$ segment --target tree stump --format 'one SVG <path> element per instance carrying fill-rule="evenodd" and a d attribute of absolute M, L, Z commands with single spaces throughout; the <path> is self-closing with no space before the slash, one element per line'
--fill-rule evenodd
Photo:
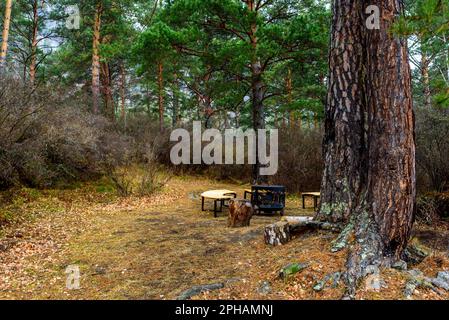
<path fill-rule="evenodd" d="M 274 246 L 282 245 L 290 241 L 291 240 L 290 227 L 289 223 L 284 221 L 282 221 L 266 226 L 264 231 L 264 235 L 265 243 Z"/>
<path fill-rule="evenodd" d="M 250 221 L 253 215 L 254 211 L 250 201 L 242 199 L 231 199 L 229 202 L 229 207 L 228 226 L 233 228 L 238 227 L 244 227 L 250 225 Z"/>

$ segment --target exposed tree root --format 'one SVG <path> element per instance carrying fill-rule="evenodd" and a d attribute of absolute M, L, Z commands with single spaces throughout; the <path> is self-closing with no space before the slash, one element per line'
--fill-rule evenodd
<path fill-rule="evenodd" d="M 353 233 L 354 225 L 352 221 L 346 225 L 337 238 L 332 242 L 332 246 L 331 251 L 335 253 L 336 252 L 340 251 L 346 247 L 347 247 L 350 237 Z"/>
<path fill-rule="evenodd" d="M 359 213 L 354 215 L 355 219 L 354 230 L 354 240 L 351 244 L 346 265 L 347 270 L 345 274 L 346 291 L 343 299 L 355 299 L 356 294 L 356 290 L 360 280 L 368 275 L 377 273 L 383 262 L 382 242 L 378 230 L 377 226 L 364 205 L 362 204 L 357 211 Z"/>

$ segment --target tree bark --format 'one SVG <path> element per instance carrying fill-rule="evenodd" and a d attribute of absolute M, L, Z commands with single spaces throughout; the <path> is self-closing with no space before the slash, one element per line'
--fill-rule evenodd
<path fill-rule="evenodd" d="M 391 34 L 390 29 L 403 9 L 398 1 L 386 1 L 377 0 L 371 3 L 380 7 L 382 15 L 380 30 L 375 32 L 367 32 L 366 48 L 368 52 L 367 57 L 367 94 L 369 123 L 368 140 L 369 144 L 368 179 L 367 183 L 368 189 L 367 200 L 382 239 L 384 254 L 399 258 L 406 246 L 413 220 L 415 197 L 416 193 L 414 119 L 411 86 L 411 73 L 408 60 L 407 39 L 401 39 Z"/>
<path fill-rule="evenodd" d="M 363 106 L 364 100 L 363 65 L 363 47 L 362 30 L 364 26 L 361 22 L 362 2 L 357 0 L 336 0 L 333 5 L 333 15 L 329 62 L 329 78 L 328 95 L 325 113 L 325 132 L 323 144 L 323 151 L 325 167 L 321 185 L 321 203 L 319 211 L 316 217 L 317 220 L 345 223 L 349 221 L 350 215 L 356 205 L 356 201 L 359 190 L 364 181 L 361 172 L 361 165 L 366 159 L 366 150 L 364 135 L 364 111 Z"/>
<path fill-rule="evenodd" d="M 164 91 L 163 80 L 164 82 L 163 75 L 163 64 L 162 62 L 158 62 L 158 94 L 159 114 L 159 118 L 160 132 L 163 132 L 164 126 Z"/>
<path fill-rule="evenodd" d="M 180 112 L 179 111 L 179 91 L 177 79 L 177 75 L 178 74 L 174 73 L 174 86 L 172 89 L 173 107 L 172 122 L 172 126 L 175 127 L 178 125 L 180 120 L 179 117 Z"/>
<path fill-rule="evenodd" d="M 92 95 L 93 109 L 93 113 L 98 114 L 100 110 L 99 104 L 100 102 L 100 57 L 99 53 L 100 35 L 101 22 L 102 8 L 102 3 L 101 1 L 97 3 L 94 20 L 93 33 L 93 39 L 92 62 Z"/>
<path fill-rule="evenodd" d="M 121 60 L 120 67 L 120 79 L 121 77 L 120 85 L 120 89 L 121 105 L 120 110 L 121 108 L 121 118 L 124 128 L 126 128 L 126 72 L 125 63 Z"/>
<path fill-rule="evenodd" d="M 292 97 L 292 71 L 289 67 L 286 81 L 287 96 L 287 100 L 290 108 L 289 113 L 289 122 L 290 128 L 294 128 L 296 120 L 294 114 L 292 109 L 291 111 L 291 105 L 293 100 Z"/>
<path fill-rule="evenodd" d="M 37 47 L 38 43 L 37 39 L 38 35 L 38 25 L 39 21 L 38 12 L 38 0 L 34 0 L 33 5 L 33 28 L 32 32 L 31 49 L 31 53 L 30 74 L 30 82 L 32 86 L 35 84 L 36 73 L 37 63 Z"/>
<path fill-rule="evenodd" d="M 8 44 L 9 33 L 11 17 L 12 5 L 12 0 L 6 0 L 5 11 L 4 22 L 2 36 L 2 42 L 0 54 L 0 71 L 2 71 L 6 61 L 6 59 Z"/>
<path fill-rule="evenodd" d="M 333 8 L 334 17 L 332 31 L 328 104 L 326 108 L 325 165 L 322 187 L 322 203 L 316 219 L 348 223 L 337 242 L 339 249 L 342 238 L 349 239 L 349 235 L 354 235 L 347 262 L 346 284 L 348 297 L 355 298 L 358 280 L 382 265 L 388 265 L 401 258 L 408 240 L 413 222 L 415 198 L 415 158 L 414 119 L 412 105 L 410 68 L 408 62 L 406 39 L 400 39 L 391 33 L 390 29 L 403 9 L 396 0 L 372 0 L 369 5 L 376 5 L 380 10 L 380 30 L 365 28 L 365 11 L 367 4 L 362 5 L 359 0 L 335 0 Z"/>
<path fill-rule="evenodd" d="M 429 72 L 429 60 L 426 53 L 425 49 L 421 49 L 421 71 L 422 81 L 423 91 L 424 101 L 424 105 L 426 109 L 430 108 L 432 104 L 431 95 L 430 83 Z"/>
<path fill-rule="evenodd" d="M 237 227 L 245 227 L 250 225 L 250 221 L 254 213 L 254 210 L 252 206 L 250 201 L 244 200 L 236 200 L 234 199 L 229 201 L 228 227 L 236 228 Z"/>
<path fill-rule="evenodd" d="M 111 85 L 112 80 L 111 75 L 109 63 L 104 61 L 100 63 L 100 76 L 104 101 L 104 113 L 109 119 L 114 120 L 115 118 L 115 111 L 114 102 Z"/>
<path fill-rule="evenodd" d="M 282 245 L 287 243 L 291 240 L 290 227 L 289 223 L 285 221 L 282 221 L 266 226 L 264 230 L 264 238 L 265 244 L 275 246 Z"/>
<path fill-rule="evenodd" d="M 257 54 L 258 46 L 258 41 L 257 32 L 258 28 L 256 20 L 257 16 L 256 4 L 254 0 L 249 0 L 246 2 L 249 11 L 255 15 L 254 22 L 252 22 L 249 34 L 250 43 L 252 51 L 251 66 L 250 64 L 251 74 L 252 107 L 252 114 L 253 128 L 256 133 L 256 162 L 253 166 L 252 175 L 253 184 L 261 184 L 266 183 L 266 177 L 260 175 L 260 169 L 261 165 L 258 153 L 259 148 L 258 139 L 258 129 L 265 129 L 265 123 L 264 104 L 263 104 L 265 92 L 265 85 L 262 78 L 263 72 L 261 61 Z"/>

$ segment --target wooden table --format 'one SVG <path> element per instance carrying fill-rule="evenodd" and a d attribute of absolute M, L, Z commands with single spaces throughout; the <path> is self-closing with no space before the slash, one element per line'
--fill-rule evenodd
<path fill-rule="evenodd" d="M 302 195 L 303 209 L 305 209 L 305 199 L 306 197 L 310 197 L 313 198 L 314 204 L 314 210 L 316 210 L 318 206 L 318 200 L 320 197 L 320 192 L 303 192 Z"/>
<path fill-rule="evenodd" d="M 204 192 L 201 194 L 202 202 L 202 211 L 205 211 L 204 206 L 205 198 L 214 200 L 214 217 L 217 217 L 217 212 L 222 212 L 222 208 L 225 204 L 224 205 L 224 201 L 232 199 L 237 197 L 237 193 L 233 191 L 225 189 L 220 189 L 222 190 L 211 190 Z M 218 203 L 220 203 L 220 208 L 218 211 Z"/>

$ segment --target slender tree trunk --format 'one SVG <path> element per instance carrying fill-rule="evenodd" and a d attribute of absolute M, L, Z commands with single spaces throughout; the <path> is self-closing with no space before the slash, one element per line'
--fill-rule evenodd
<path fill-rule="evenodd" d="M 179 108 L 179 91 L 177 79 L 177 75 L 178 74 L 174 73 L 174 87 L 172 88 L 173 104 L 172 124 L 173 127 L 175 127 L 179 124 L 180 120 L 180 118 L 179 113 L 180 115 Z"/>
<path fill-rule="evenodd" d="M 158 93 L 159 113 L 159 118 L 160 132 L 163 132 L 164 126 L 164 91 L 163 80 L 164 82 L 163 75 L 163 63 L 159 61 L 158 66 Z"/>
<path fill-rule="evenodd" d="M 334 0 L 330 61 L 329 96 L 326 112 L 325 155 L 325 169 L 322 186 L 322 205 L 316 218 L 347 223 L 345 230 L 336 241 L 333 249 L 341 249 L 344 240 L 353 239 L 348 256 L 346 279 L 348 297 L 355 298 L 358 280 L 382 265 L 388 266 L 394 261 L 400 259 L 407 244 L 413 222 L 415 197 L 415 150 L 410 68 L 408 62 L 406 39 L 399 39 L 390 32 L 391 27 L 403 10 L 396 0 L 374 0 L 369 3 L 380 7 L 381 17 L 380 30 L 370 30 L 365 27 L 365 5 L 357 0 Z"/>
<path fill-rule="evenodd" d="M 253 128 L 256 132 L 256 137 L 258 137 L 258 129 L 264 129 L 265 127 L 264 107 L 263 103 L 264 95 L 264 84 L 262 78 L 261 66 L 260 61 L 257 60 L 252 63 L 251 67 L 252 73 L 252 96 Z M 260 175 L 260 169 L 261 165 L 258 153 L 259 147 L 259 143 L 257 138 L 256 140 L 256 163 L 253 167 L 253 184 L 261 184 L 265 182 L 266 178 Z"/>
<path fill-rule="evenodd" d="M 102 6 L 101 0 L 97 5 L 95 13 L 93 31 L 93 39 L 92 62 L 92 89 L 93 109 L 93 113 L 98 114 L 100 110 L 99 104 L 100 102 L 100 57 L 99 53 L 100 35 L 101 22 Z"/>
<path fill-rule="evenodd" d="M 121 104 L 120 108 L 121 112 L 121 119 L 123 123 L 124 128 L 126 128 L 126 77 L 126 71 L 124 62 L 122 61 L 120 64 L 120 79 L 121 77 L 120 86 L 120 90 Z"/>
<path fill-rule="evenodd" d="M 421 72 L 423 89 L 424 101 L 424 105 L 427 109 L 431 107 L 432 103 L 430 84 L 429 71 L 429 60 L 428 60 L 426 51 L 423 48 L 421 51 Z"/>
<path fill-rule="evenodd" d="M 203 93 L 200 93 L 203 111 L 206 120 L 205 123 L 205 128 L 209 128 L 212 127 L 212 115 L 214 115 L 214 111 L 212 107 L 212 100 L 210 92 L 210 82 L 212 71 L 212 67 L 211 65 L 207 65 L 206 70 L 207 70 L 203 77 L 202 76 L 203 86 Z"/>
<path fill-rule="evenodd" d="M 172 122 L 172 126 L 175 127 L 179 124 L 179 97 L 178 93 L 176 89 L 174 89 L 172 93 L 173 95 L 173 109 Z"/>
<path fill-rule="evenodd" d="M 4 22 L 2 36 L 2 41 L 0 55 L 0 72 L 1 72 L 3 68 L 6 61 L 6 57 L 7 53 L 8 43 L 10 24 L 11 16 L 12 4 L 12 0 L 6 0 L 5 11 Z"/>
<path fill-rule="evenodd" d="M 290 128 L 293 128 L 295 125 L 296 120 L 295 117 L 293 110 L 291 109 L 291 105 L 293 101 L 292 96 L 292 71 L 289 67 L 286 81 L 287 97 L 287 101 L 289 105 L 290 110 L 289 111 L 289 122 Z"/>
<path fill-rule="evenodd" d="M 249 34 L 251 49 L 252 47 L 251 74 L 252 107 L 252 112 L 253 128 L 256 132 L 256 137 L 258 137 L 258 129 L 265 129 L 265 118 L 263 100 L 264 102 L 265 89 L 265 85 L 262 78 L 263 72 L 261 61 L 257 54 L 258 46 L 258 41 L 257 32 L 258 28 L 255 16 L 251 25 L 251 29 Z M 253 167 L 252 178 L 254 184 L 259 184 L 266 183 L 266 177 L 260 175 L 260 169 L 261 165 L 258 153 L 259 148 L 258 139 L 256 139 L 256 163 Z M 247 3 L 248 10 L 257 16 L 256 3 L 252 0 L 248 0 Z"/>
<path fill-rule="evenodd" d="M 37 39 L 38 35 L 38 25 L 39 21 L 38 12 L 38 0 L 34 0 L 33 5 L 33 30 L 32 32 L 31 51 L 30 76 L 30 81 L 31 85 L 35 84 L 36 73 L 37 63 L 37 47 L 38 43 Z"/>
<path fill-rule="evenodd" d="M 279 127 L 278 111 L 276 110 L 274 110 L 274 125 L 276 129 Z"/>
<path fill-rule="evenodd" d="M 102 91 L 104 99 L 104 114 L 113 121 L 115 118 L 115 109 L 114 102 L 111 85 L 112 81 L 109 63 L 105 62 L 100 62 L 100 78 L 102 87 Z"/>

